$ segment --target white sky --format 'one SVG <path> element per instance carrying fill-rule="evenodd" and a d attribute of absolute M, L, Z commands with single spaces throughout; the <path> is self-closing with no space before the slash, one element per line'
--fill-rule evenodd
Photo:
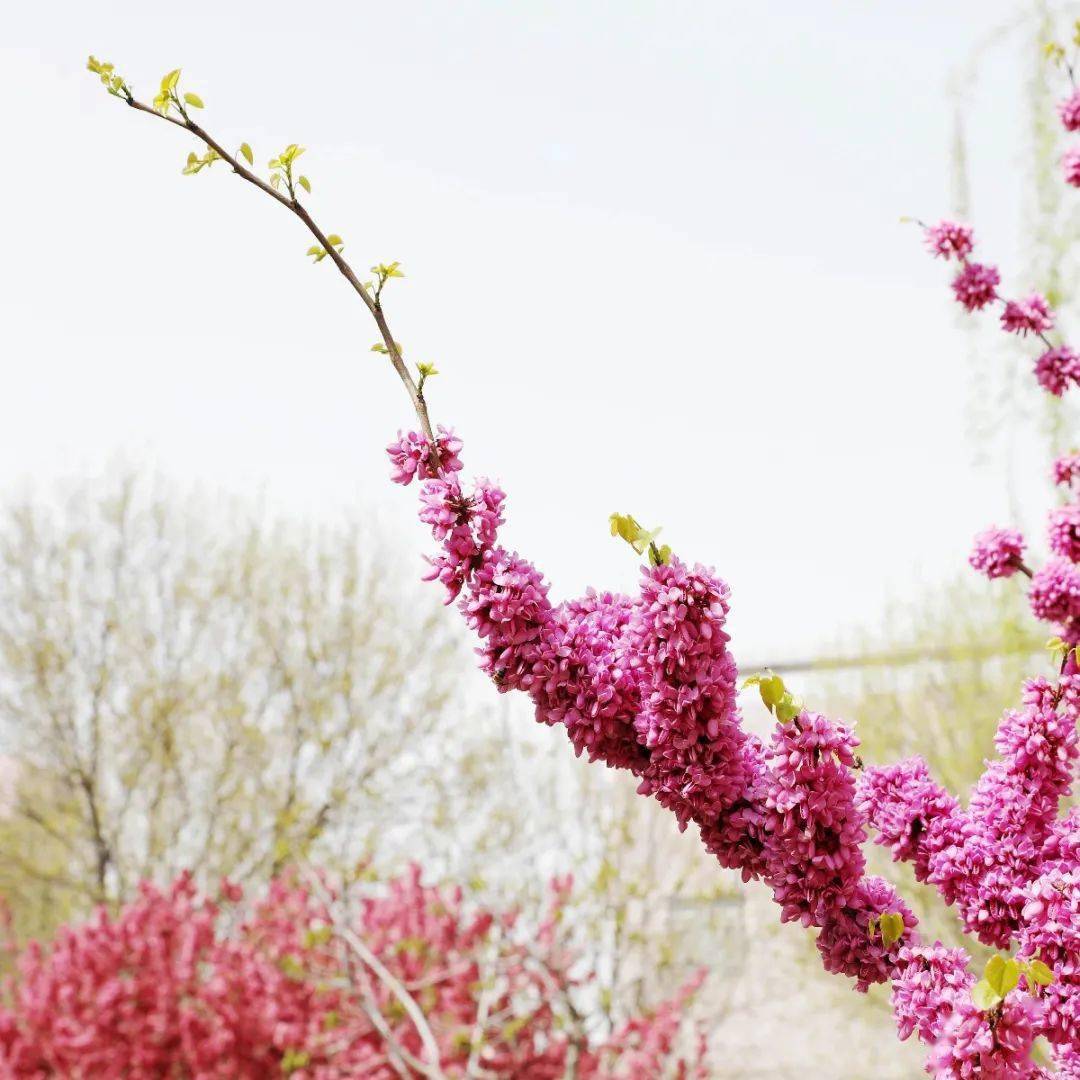
<path fill-rule="evenodd" d="M 413 494 L 390 486 L 382 447 L 410 419 L 407 400 L 384 359 L 368 352 L 375 330 L 330 264 L 308 265 L 300 223 L 219 168 L 192 178 L 179 174 L 192 140 L 110 98 L 83 68 L 87 52 L 114 61 L 144 99 L 172 66 L 206 101 L 204 124 L 230 147 L 250 141 L 261 164 L 289 141 L 305 144 L 315 218 L 342 235 L 357 267 L 398 258 L 409 275 L 387 294 L 392 323 L 409 356 L 439 363 L 431 410 L 466 437 L 467 469 L 501 478 L 511 497 L 507 538 L 548 572 L 560 597 L 587 586 L 633 587 L 634 557 L 607 535 L 606 515 L 617 508 L 658 524 L 680 555 L 716 565 L 733 586 L 736 655 L 765 662 L 823 647 L 844 627 L 875 616 L 884 600 L 962 569 L 972 533 L 1008 512 L 1003 477 L 973 470 L 963 434 L 965 340 L 949 304 L 946 271 L 923 254 L 917 233 L 896 223 L 902 213 L 934 217 L 949 210 L 949 74 L 1016 5 L 995 0 L 867 2 L 369 2 L 147 4 L 65 0 L 8 10 L 0 53 L 5 147 L 0 305 L 5 343 L 0 422 L 0 483 L 101 470 L 117 449 L 152 462 L 183 482 L 255 491 L 306 514 L 354 504 L 377 508 L 422 550 Z M 989 52 L 972 103 L 974 214 L 988 253 L 1007 259 L 1017 252 L 1024 36 Z"/>

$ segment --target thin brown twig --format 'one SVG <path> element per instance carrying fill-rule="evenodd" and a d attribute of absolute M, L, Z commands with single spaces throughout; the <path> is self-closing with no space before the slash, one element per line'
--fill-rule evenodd
<path fill-rule="evenodd" d="M 437 446 L 426 402 L 420 388 L 407 367 L 388 324 L 380 295 L 372 295 L 337 248 L 330 244 L 327 234 L 318 226 L 308 211 L 293 194 L 286 195 L 278 191 L 245 166 L 199 125 L 183 114 L 179 118 L 161 112 L 129 96 L 126 103 L 136 110 L 166 121 L 194 135 L 231 167 L 235 173 L 292 212 L 306 227 L 365 305 L 375 321 L 390 360 L 410 399 L 433 458 L 433 465 L 437 465 Z"/>
<path fill-rule="evenodd" d="M 410 1064 L 432 1080 L 445 1080 L 437 1042 L 425 1016 L 416 1001 L 401 982 L 381 961 L 360 937 L 340 918 L 333 905 L 333 898 L 315 870 L 301 859 L 298 866 L 302 877 L 323 903 L 332 922 L 335 934 L 356 956 L 367 969 L 396 997 L 415 1028 L 428 1058 L 427 1064 L 415 1059 Z"/>

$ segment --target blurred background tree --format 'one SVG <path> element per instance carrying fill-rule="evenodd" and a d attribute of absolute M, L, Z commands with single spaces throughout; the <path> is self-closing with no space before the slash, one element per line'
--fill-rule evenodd
<path fill-rule="evenodd" d="M 438 811 L 430 803 L 401 818 L 395 813 L 404 780 L 415 801 L 431 774 L 446 767 L 448 710 L 468 661 L 427 602 L 399 603 L 401 573 L 376 572 L 392 560 L 390 547 L 354 524 L 308 528 L 266 520 L 238 505 L 197 508 L 131 472 L 100 485 L 7 505 L 0 515 L 0 744 L 14 766 L 13 792 L 5 821 L 0 886 L 14 901 L 20 928 L 40 933 L 57 916 L 124 898 L 142 876 L 164 881 L 187 867 L 203 880 L 264 878 L 296 853 L 341 866 L 408 840 L 400 834 Z"/>

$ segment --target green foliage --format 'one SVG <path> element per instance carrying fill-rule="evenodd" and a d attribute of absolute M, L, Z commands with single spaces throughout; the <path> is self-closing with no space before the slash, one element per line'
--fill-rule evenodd
<path fill-rule="evenodd" d="M 794 695 L 788 690 L 782 678 L 771 671 L 767 670 L 759 674 L 749 677 L 743 682 L 743 689 L 757 685 L 764 706 L 782 723 L 788 723 L 803 712 L 805 704 L 801 698 Z"/>
<path fill-rule="evenodd" d="M 306 176 L 293 177 L 293 167 L 297 159 L 305 152 L 305 148 L 296 144 L 289 144 L 283 151 L 269 161 L 268 166 L 271 172 L 270 183 L 275 192 L 284 187 L 292 201 L 296 200 L 296 186 L 298 185 L 310 194 L 311 184 Z M 334 237 L 328 239 L 334 246 Z M 325 257 L 325 250 L 322 257 Z"/>
<path fill-rule="evenodd" d="M 1053 981 L 1053 973 L 1046 963 L 1037 958 L 1027 960 L 1008 958 L 995 953 L 986 962 L 983 978 L 972 987 L 972 1000 L 980 1010 L 986 1012 L 997 1008 L 1011 991 L 1019 985 L 1021 977 L 1025 978 L 1029 986 L 1049 986 Z"/>
<path fill-rule="evenodd" d="M 440 374 L 433 363 L 418 362 L 416 366 L 419 374 L 418 391 L 422 392 L 427 379 L 431 377 Z"/>
<path fill-rule="evenodd" d="M 387 264 L 381 263 L 371 267 L 370 271 L 375 277 L 374 281 L 370 281 L 364 284 L 369 288 L 374 288 L 376 301 L 378 301 L 385 286 L 390 279 L 405 277 L 400 268 L 400 262 L 395 261 Z"/>
<path fill-rule="evenodd" d="M 242 142 L 239 148 L 239 154 L 244 157 L 248 164 L 250 166 L 254 164 L 254 155 L 251 146 L 246 142 Z"/>
<path fill-rule="evenodd" d="M 127 100 L 131 100 L 131 92 L 124 79 L 115 72 L 113 63 L 99 61 L 92 55 L 88 57 L 87 69 L 93 73 L 99 76 L 101 82 L 113 96 L 121 97 Z"/>
<path fill-rule="evenodd" d="M 1070 651 L 1073 651 L 1077 661 L 1080 662 L 1080 645 L 1074 647 L 1059 637 L 1052 637 L 1046 643 L 1046 648 L 1058 666 L 1063 666 Z"/>
<path fill-rule="evenodd" d="M 282 1058 L 281 1065 L 283 1074 L 287 1076 L 306 1068 L 310 1064 L 311 1056 L 309 1052 L 290 1048 L 286 1050 Z"/>
<path fill-rule="evenodd" d="M 179 107 L 179 100 L 176 94 L 176 89 L 182 69 L 175 69 L 162 77 L 158 94 L 153 98 L 153 107 L 162 115 L 167 115 L 172 107 Z"/>
<path fill-rule="evenodd" d="M 885 948 L 889 948 L 902 938 L 905 927 L 903 916 L 900 912 L 886 912 L 878 917 L 871 917 L 868 924 L 868 934 L 871 939 L 879 932 Z"/>
<path fill-rule="evenodd" d="M 0 507 L 0 676 L 7 688 L 0 730 L 0 893 L 10 905 L 18 938 L 50 936 L 56 922 L 127 897 L 143 875 L 164 881 L 189 868 L 203 884 L 259 881 L 301 856 L 351 877 L 363 859 L 392 860 L 433 833 L 430 823 L 465 795 L 462 769 L 412 751 L 442 726 L 460 723 L 462 656 L 440 624 L 438 601 L 404 602 L 385 566 L 396 554 L 369 525 L 309 527 L 267 520 L 241 503 L 211 504 L 162 496 L 144 481 L 122 480 L 102 488 L 92 485 Z M 476 785 L 489 790 L 494 764 L 485 759 L 473 765 Z"/>
<path fill-rule="evenodd" d="M 336 234 L 330 234 L 326 239 L 329 248 L 324 248 L 317 245 L 313 245 L 307 250 L 306 254 L 313 257 L 315 263 L 321 262 L 329 253 L 329 249 L 333 249 L 339 253 L 344 250 L 344 244 L 340 236 Z"/>
<path fill-rule="evenodd" d="M 201 157 L 193 152 L 189 153 L 185 166 L 182 170 L 182 175 L 192 175 L 196 174 L 206 167 L 212 165 L 214 161 L 220 160 L 220 156 L 211 148 Z"/>
<path fill-rule="evenodd" d="M 655 541 L 662 530 L 658 527 L 650 531 L 643 528 L 632 515 L 613 513 L 609 517 L 611 535 L 619 537 L 628 543 L 638 555 L 643 554 L 647 551 L 651 566 L 669 564 L 672 552 L 669 545 L 658 546 Z"/>

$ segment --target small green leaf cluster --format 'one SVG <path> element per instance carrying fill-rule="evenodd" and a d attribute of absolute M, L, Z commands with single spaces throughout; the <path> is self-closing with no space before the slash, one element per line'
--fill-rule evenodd
<path fill-rule="evenodd" d="M 289 1048 L 285 1052 L 282 1058 L 281 1067 L 283 1074 L 287 1076 L 293 1073 L 307 1068 L 311 1060 L 311 1056 L 308 1051 Z"/>
<path fill-rule="evenodd" d="M 99 61 L 92 55 L 88 57 L 87 69 L 93 73 L 99 76 L 101 82 L 113 96 L 121 97 L 128 101 L 132 100 L 132 94 L 123 77 L 116 73 L 113 64 L 105 61 Z"/>
<path fill-rule="evenodd" d="M 1050 985 L 1053 981 L 1053 974 L 1047 963 L 1036 957 L 1030 960 L 1008 958 L 996 953 L 986 962 L 983 978 L 973 986 L 971 993 L 972 1001 L 980 1011 L 988 1012 L 1000 1006 L 1009 992 L 1017 987 L 1022 976 L 1027 980 L 1029 987 Z"/>
<path fill-rule="evenodd" d="M 185 166 L 182 170 L 182 175 L 194 175 L 201 171 L 204 167 L 208 167 L 215 161 L 220 160 L 220 155 L 210 147 L 204 156 L 200 157 L 193 152 L 189 153 Z"/>
<path fill-rule="evenodd" d="M 317 263 L 322 261 L 329 254 L 329 249 L 333 249 L 339 253 L 344 249 L 344 244 L 341 237 L 336 234 L 330 234 L 326 239 L 328 248 L 324 248 L 317 245 L 313 245 L 307 250 L 306 254 L 313 257 L 313 262 Z"/>
<path fill-rule="evenodd" d="M 880 932 L 882 943 L 887 950 L 889 948 L 902 938 L 905 927 L 904 919 L 902 913 L 896 912 L 886 912 L 878 916 L 871 917 L 868 924 L 868 934 L 871 939 Z"/>
<path fill-rule="evenodd" d="M 187 121 L 187 107 L 202 109 L 204 105 L 203 101 L 199 95 L 192 92 L 186 92 L 181 96 L 178 87 L 181 69 L 174 69 L 162 77 L 158 93 L 153 100 L 153 108 L 162 115 L 166 117 L 173 108 Z"/>
<path fill-rule="evenodd" d="M 395 261 L 387 264 L 381 263 L 371 267 L 370 271 L 374 276 L 373 280 L 364 283 L 365 288 L 374 288 L 376 301 L 380 298 L 384 287 L 391 278 L 401 278 L 405 276 L 400 267 L 400 262 Z"/>
<path fill-rule="evenodd" d="M 418 362 L 416 366 L 419 375 L 419 379 L 417 388 L 418 392 L 422 392 L 427 379 L 440 373 L 433 363 Z"/>
<path fill-rule="evenodd" d="M 652 530 L 645 530 L 632 515 L 613 513 L 609 518 L 611 535 L 619 537 L 628 543 L 639 556 L 647 551 L 651 566 L 666 565 L 670 562 L 672 552 L 669 545 L 657 546 L 656 539 L 662 530 L 659 526 Z"/>
<path fill-rule="evenodd" d="M 759 674 L 747 678 L 743 684 L 743 689 L 757 685 L 763 703 L 779 722 L 785 724 L 797 717 L 804 709 L 805 705 L 802 699 L 792 694 L 786 687 L 782 678 L 769 669 Z"/>
<path fill-rule="evenodd" d="M 268 164 L 271 171 L 270 184 L 276 191 L 284 184 L 291 199 L 295 200 L 295 188 L 297 184 L 310 194 L 311 190 L 311 184 L 307 177 L 303 175 L 294 176 L 293 167 L 296 160 L 305 152 L 305 148 L 295 144 L 289 144 L 279 155 L 271 159 Z"/>
<path fill-rule="evenodd" d="M 1046 57 L 1056 66 L 1060 66 L 1065 62 L 1066 50 L 1064 46 L 1055 41 L 1047 41 L 1043 47 Z M 1074 46 L 1080 46 L 1080 18 L 1073 23 L 1071 42 Z"/>
<path fill-rule="evenodd" d="M 1047 641 L 1045 646 L 1060 665 L 1064 663 L 1070 651 L 1074 652 L 1077 662 L 1080 663 L 1080 645 L 1074 646 L 1065 641 L 1059 637 L 1052 637 Z"/>

